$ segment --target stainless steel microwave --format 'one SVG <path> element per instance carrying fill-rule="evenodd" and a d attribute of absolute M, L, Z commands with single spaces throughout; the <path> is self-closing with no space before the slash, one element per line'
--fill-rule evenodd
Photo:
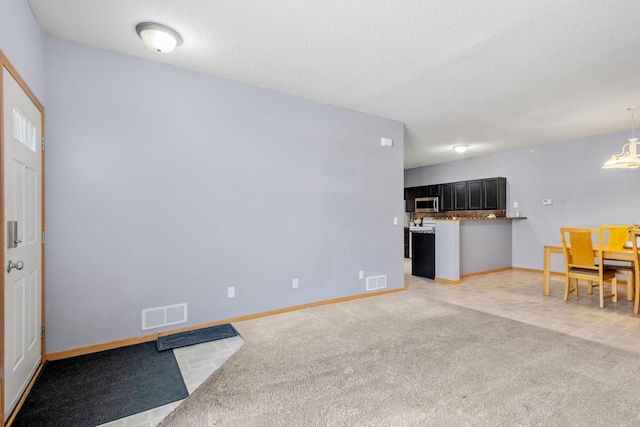
<path fill-rule="evenodd" d="M 415 213 L 428 213 L 439 212 L 438 197 L 425 197 L 421 198 L 415 198 Z"/>

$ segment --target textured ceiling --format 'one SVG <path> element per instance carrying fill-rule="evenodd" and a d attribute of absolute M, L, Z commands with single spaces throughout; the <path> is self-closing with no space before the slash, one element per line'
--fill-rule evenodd
<path fill-rule="evenodd" d="M 631 129 L 631 117 L 626 107 L 640 104 L 640 0 L 543 0 L 529 1 L 493 0 L 226 0 L 28 0 L 45 34 L 155 61 L 405 122 L 405 169 L 562 140 Z M 143 46 L 134 29 L 140 21 L 154 21 L 171 26 L 181 34 L 184 43 L 170 54 L 155 54 Z M 470 150 L 461 155 L 450 148 L 456 144 L 470 144 Z"/>

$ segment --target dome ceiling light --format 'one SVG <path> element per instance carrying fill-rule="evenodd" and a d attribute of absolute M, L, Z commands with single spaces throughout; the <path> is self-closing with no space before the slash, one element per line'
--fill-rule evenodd
<path fill-rule="evenodd" d="M 173 51 L 175 47 L 181 44 L 182 40 L 179 34 L 171 28 L 161 24 L 150 22 L 143 22 L 136 25 L 136 31 L 143 42 L 150 50 L 160 53 L 167 53 Z"/>
<path fill-rule="evenodd" d="M 469 145 L 457 145 L 453 147 L 456 152 L 460 153 L 464 153 L 469 147 Z"/>

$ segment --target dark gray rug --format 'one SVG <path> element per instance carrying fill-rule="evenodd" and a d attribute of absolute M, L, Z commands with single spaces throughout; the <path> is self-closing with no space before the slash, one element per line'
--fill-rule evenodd
<path fill-rule="evenodd" d="M 159 351 L 167 350 L 218 340 L 224 339 L 237 336 L 237 332 L 231 324 L 223 324 L 210 327 L 159 337 L 157 340 L 157 347 Z"/>
<path fill-rule="evenodd" d="M 14 422 L 13 427 L 46 427 L 50 426 L 79 427 L 91 427 L 151 409 L 186 398 L 188 393 L 173 352 L 158 352 L 154 341 L 140 344 L 62 360 L 47 362 Z"/>
<path fill-rule="evenodd" d="M 638 398 L 640 387 L 640 355 L 507 319 L 436 301 L 418 292 L 407 291 L 276 315 L 234 324 L 245 341 L 245 345 L 159 425 L 166 427 L 221 426 L 632 426 L 640 425 Z"/>

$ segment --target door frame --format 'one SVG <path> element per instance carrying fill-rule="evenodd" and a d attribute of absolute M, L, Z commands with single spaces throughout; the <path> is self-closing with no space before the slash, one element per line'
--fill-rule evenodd
<path fill-rule="evenodd" d="M 42 140 L 41 163 L 41 226 L 42 234 L 41 255 L 42 264 L 41 273 L 41 313 L 42 325 L 45 326 L 45 243 L 44 239 L 45 225 L 45 152 L 44 148 L 45 126 L 45 108 L 0 49 L 0 99 L 3 99 L 3 90 L 4 86 L 2 68 L 5 67 L 41 113 Z M 0 277 L 0 319 L 2 323 L 0 330 L 0 343 L 2 343 L 2 351 L 0 351 L 0 367 L 3 374 L 0 380 L 0 414 L 4 414 L 4 394 L 5 350 L 4 342 L 5 336 L 4 329 L 5 303 L 4 299 L 5 287 L 4 273 Z M 3 419 L 0 425 L 5 426 L 11 425 L 33 386 L 46 361 L 45 355 L 46 341 L 44 333 L 41 337 L 41 360 L 40 365 L 5 424 Z M 0 230 L 2 230 L 2 237 L 6 235 L 6 224 L 4 214 L 4 168 L 0 167 Z M 0 165 L 4 163 L 4 113 L 3 102 L 0 102 Z M 2 259 L 2 268 L 4 268 L 5 250 L 3 237 L 0 241 L 0 259 Z"/>

